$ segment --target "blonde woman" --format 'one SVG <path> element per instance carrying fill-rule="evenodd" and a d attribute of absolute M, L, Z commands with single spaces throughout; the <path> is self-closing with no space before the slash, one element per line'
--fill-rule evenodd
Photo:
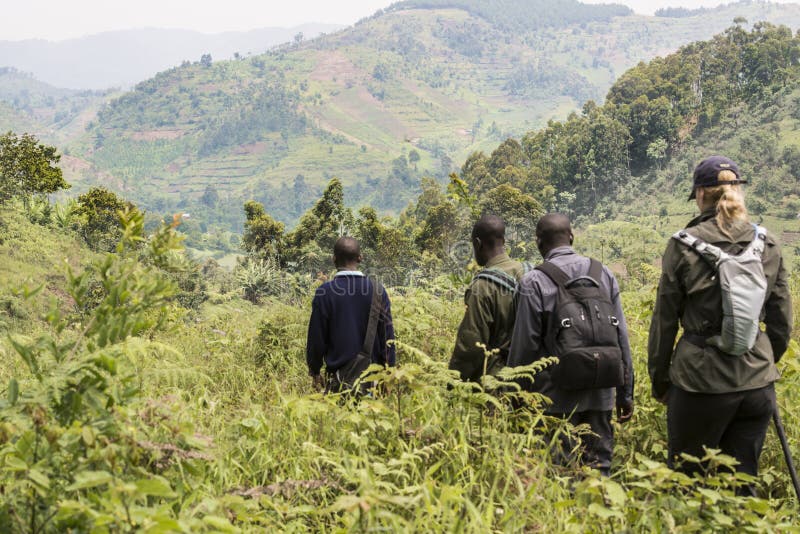
<path fill-rule="evenodd" d="M 711 340 L 721 332 L 723 316 L 722 293 L 715 269 L 696 250 L 677 239 L 670 239 L 662 260 L 662 273 L 652 320 L 648 348 L 653 397 L 666 404 L 670 464 L 686 472 L 698 470 L 697 464 L 681 463 L 681 452 L 702 458 L 706 447 L 719 449 L 738 460 L 738 470 L 753 475 L 758 473 L 758 461 L 775 403 L 774 382 L 780 377 L 775 365 L 785 351 L 790 338 L 792 319 L 790 294 L 779 246 L 767 232 L 761 258 L 766 281 L 766 294 L 760 318 L 766 325 L 766 331 L 758 331 L 753 348 L 738 356 L 724 353 Z M 702 214 L 689 223 L 684 231 L 689 236 L 718 247 L 729 254 L 739 254 L 756 239 L 756 227 L 749 220 L 741 184 L 745 183 L 736 164 L 724 156 L 712 156 L 699 163 L 694 172 L 694 182 L 690 200 L 695 200 Z M 683 329 L 682 337 L 674 344 L 680 325 Z M 751 493 L 749 486 L 743 492 Z"/>

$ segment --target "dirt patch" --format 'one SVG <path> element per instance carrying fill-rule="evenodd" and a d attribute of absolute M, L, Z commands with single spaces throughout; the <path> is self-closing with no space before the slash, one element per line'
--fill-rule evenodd
<path fill-rule="evenodd" d="M 346 85 L 348 82 L 353 83 L 364 77 L 364 72 L 353 64 L 351 60 L 343 53 L 336 51 L 325 51 L 318 54 L 319 60 L 309 77 L 311 80 L 332 82 L 336 77 L 337 84 Z"/>
<path fill-rule="evenodd" d="M 269 148 L 269 143 L 263 141 L 237 147 L 233 149 L 233 153 L 237 155 L 263 154 L 267 152 Z"/>
<path fill-rule="evenodd" d="M 626 279 L 628 276 L 628 272 L 627 268 L 625 264 L 620 262 L 610 264 L 608 267 L 616 277 Z"/>
<path fill-rule="evenodd" d="M 793 245 L 796 243 L 800 243 L 800 231 L 794 231 L 784 230 L 781 235 L 781 245 Z"/>
<path fill-rule="evenodd" d="M 131 135 L 131 139 L 138 141 L 169 140 L 173 140 L 181 137 L 185 134 L 183 130 L 176 130 L 154 130 L 133 132 Z"/>

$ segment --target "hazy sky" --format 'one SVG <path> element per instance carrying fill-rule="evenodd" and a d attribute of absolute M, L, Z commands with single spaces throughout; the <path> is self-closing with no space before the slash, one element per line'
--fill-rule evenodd
<path fill-rule="evenodd" d="M 55 40 L 120 29 L 150 27 L 194 29 L 205 32 L 217 32 L 229 30 L 245 30 L 269 26 L 292 26 L 308 22 L 350 24 L 390 4 L 390 0 L 4 0 L 0 9 L 0 40 L 14 40 L 32 38 Z M 719 5 L 721 0 L 616 0 L 632 7 L 638 13 L 652 14 L 658 7 L 672 6 L 697 7 Z M 604 0 L 584 0 L 601 4 Z M 777 0 L 785 3 L 793 0 Z"/>

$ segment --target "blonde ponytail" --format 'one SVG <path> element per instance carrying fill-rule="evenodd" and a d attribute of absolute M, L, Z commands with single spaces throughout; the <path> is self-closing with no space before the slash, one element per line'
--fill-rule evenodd
<path fill-rule="evenodd" d="M 704 188 L 704 206 L 709 207 L 716 206 L 716 220 L 719 228 L 725 231 L 729 230 L 735 222 L 740 221 L 748 222 L 748 213 L 745 205 L 743 192 L 740 185 L 736 184 L 734 185 L 720 185 Z M 718 182 L 733 181 L 738 178 L 732 171 L 724 170 L 719 173 L 718 178 Z"/>

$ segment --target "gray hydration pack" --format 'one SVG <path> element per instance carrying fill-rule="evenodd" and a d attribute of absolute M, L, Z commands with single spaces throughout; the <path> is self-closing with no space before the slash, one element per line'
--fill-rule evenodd
<path fill-rule="evenodd" d="M 728 254 L 719 248 L 691 235 L 684 230 L 674 234 L 673 238 L 683 243 L 696 252 L 711 265 L 719 279 L 722 297 L 723 317 L 721 333 L 706 339 L 706 343 L 717 347 L 724 353 L 737 356 L 744 354 L 753 348 L 760 329 L 759 324 L 762 309 L 767 296 L 767 280 L 763 270 L 762 257 L 765 246 L 767 231 L 754 223 L 755 237 L 748 247 L 738 255 Z"/>

